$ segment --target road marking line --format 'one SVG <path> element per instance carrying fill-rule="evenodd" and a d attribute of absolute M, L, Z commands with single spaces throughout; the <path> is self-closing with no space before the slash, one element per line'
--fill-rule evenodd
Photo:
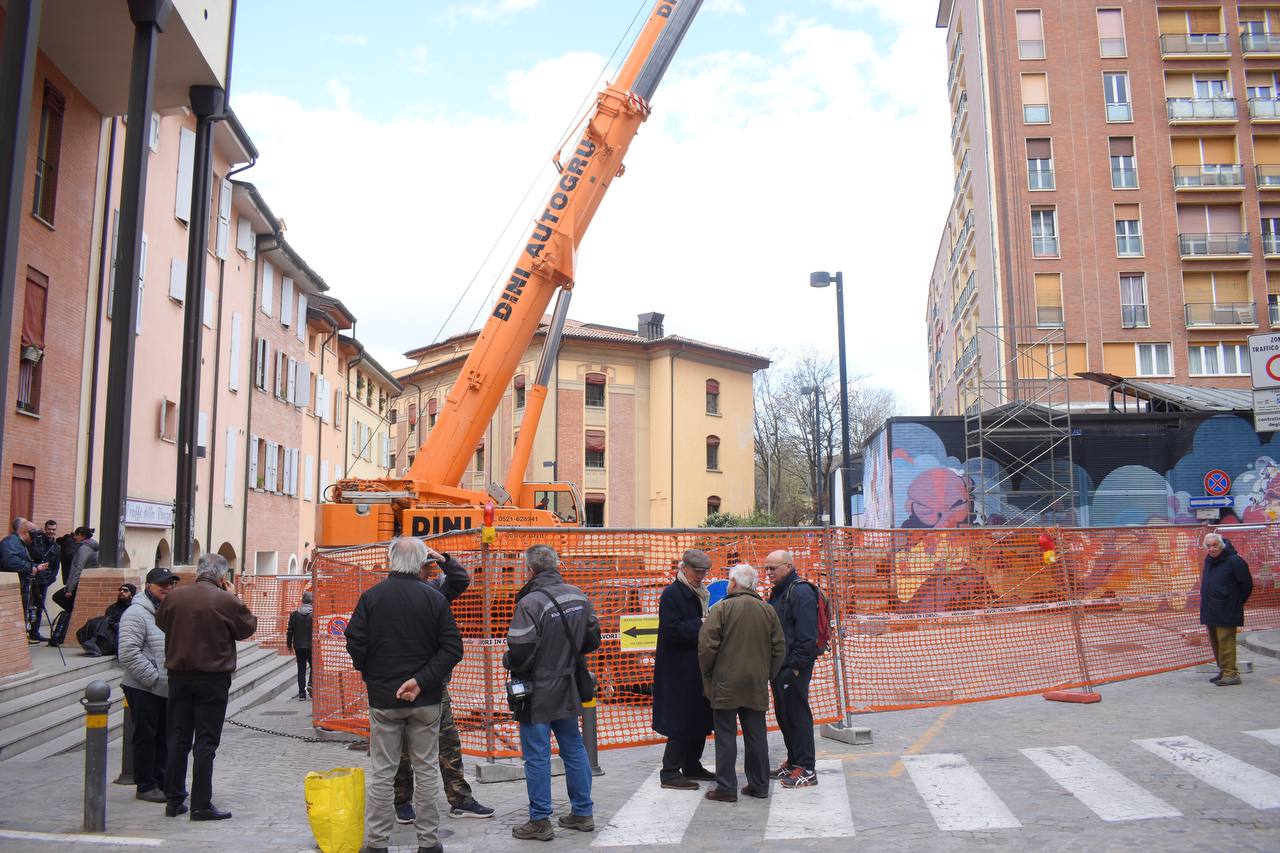
<path fill-rule="evenodd" d="M 1280 777 L 1243 762 L 1189 737 L 1178 736 L 1133 741 L 1138 745 L 1171 763 L 1176 767 L 1210 785 L 1259 809 L 1280 808 Z"/>
<path fill-rule="evenodd" d="M 137 837 L 92 835 L 11 830 L 0 830 L 0 838 L 29 841 L 42 841 L 63 843 L 83 843 L 116 846 L 138 846 L 159 847 L 165 843 L 165 839 Z"/>
<path fill-rule="evenodd" d="M 808 838 L 853 837 L 855 831 L 842 763 L 838 760 L 820 760 L 815 763 L 820 782 L 817 786 L 785 790 L 780 783 L 773 786 L 765 840 Z"/>
<path fill-rule="evenodd" d="M 660 770 L 655 770 L 609 821 L 604 829 L 592 843 L 592 847 L 629 846 L 648 844 L 680 844 L 698 806 L 705 800 L 702 791 L 663 789 L 660 782 Z"/>
<path fill-rule="evenodd" d="M 1110 822 L 1181 816 L 1181 812 L 1150 793 L 1077 745 L 1052 748 L 1029 748 L 1019 750 L 1050 777 L 1103 820 Z"/>
<path fill-rule="evenodd" d="M 910 777 L 929 809 L 940 830 L 967 831 L 1022 827 L 1020 823 L 1003 802 L 962 755 L 958 754 L 905 755 L 902 760 Z"/>
<path fill-rule="evenodd" d="M 953 706 L 946 709 L 914 743 L 909 746 L 903 755 L 915 755 L 921 752 L 931 742 L 935 739 L 952 715 L 956 712 L 957 708 Z M 888 772 L 889 778 L 896 778 L 900 777 L 905 767 L 900 759 L 892 767 Z"/>
<path fill-rule="evenodd" d="M 1280 746 L 1280 729 L 1271 729 L 1267 730 L 1256 730 L 1244 732 L 1247 734 L 1265 741 L 1276 746 Z"/>

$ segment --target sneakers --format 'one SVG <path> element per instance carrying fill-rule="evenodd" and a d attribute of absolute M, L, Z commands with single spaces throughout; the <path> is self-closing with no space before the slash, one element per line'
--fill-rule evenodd
<path fill-rule="evenodd" d="M 531 840 L 552 841 L 555 837 L 553 829 L 549 820 L 544 819 L 535 821 L 531 820 L 512 829 L 512 836 L 517 839 L 524 840 Z"/>
<path fill-rule="evenodd" d="M 449 815 L 452 818 L 491 818 L 495 814 L 494 809 L 483 805 L 472 799 L 465 803 L 450 808 Z"/>
<path fill-rule="evenodd" d="M 416 818 L 416 813 L 411 803 L 395 804 L 395 819 L 398 824 L 411 824 L 415 822 Z"/>
<path fill-rule="evenodd" d="M 1216 682 L 1216 686 L 1220 687 L 1229 686 L 1237 686 L 1242 684 L 1242 679 L 1238 676 L 1232 676 L 1230 677 L 1224 677 L 1220 680 Z"/>
<path fill-rule="evenodd" d="M 798 767 L 793 769 L 790 775 L 781 781 L 782 786 L 786 788 L 795 788 L 815 786 L 819 783 L 816 771 Z"/>
<path fill-rule="evenodd" d="M 559 825 L 564 828 L 576 830 L 584 832 L 594 832 L 594 826 L 593 815 L 580 815 L 570 814 L 561 816 L 558 820 Z"/>
<path fill-rule="evenodd" d="M 769 778 L 781 780 L 788 777 L 792 774 L 793 768 L 785 760 L 781 765 L 769 774 Z"/>

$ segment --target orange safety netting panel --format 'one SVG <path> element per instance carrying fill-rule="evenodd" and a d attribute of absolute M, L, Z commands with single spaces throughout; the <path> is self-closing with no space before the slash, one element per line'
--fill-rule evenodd
<path fill-rule="evenodd" d="M 465 752 L 486 757 L 519 755 L 518 731 L 506 707 L 501 659 L 517 592 L 526 580 L 522 551 L 531 544 L 549 544 L 561 554 L 563 576 L 589 596 L 601 622 L 603 645 L 588 661 L 599 679 L 597 725 L 601 749 L 662 741 L 650 728 L 653 651 L 624 651 L 619 633 L 621 615 L 656 614 L 660 592 L 673 579 L 673 565 L 685 548 L 702 547 L 714 560 L 708 583 L 726 578 L 727 568 L 740 561 L 760 567 L 774 549 L 792 550 L 799 573 L 824 589 L 830 599 L 837 648 L 820 658 L 811 685 L 815 721 L 839 720 L 842 711 L 867 712 L 1005 697 L 1127 678 L 1200 663 L 1212 659 L 1197 619 L 1202 527 L 1145 528 L 904 530 L 712 529 L 692 531 L 500 530 L 494 547 L 482 549 L 478 530 L 435 536 L 431 544 L 457 558 L 473 574 L 472 586 L 452 607 L 464 639 L 464 658 L 454 671 L 449 691 Z M 386 545 L 323 551 L 313 562 L 316 625 L 314 721 L 320 728 L 367 733 L 367 702 L 360 676 L 352 670 L 342 632 L 360 593 L 385 577 Z M 1280 527 L 1231 531 L 1228 537 L 1250 564 L 1256 585 L 1245 616 L 1249 628 L 1280 627 L 1280 597 L 1274 580 L 1280 568 Z M 1043 533 L 1052 537 L 1055 561 L 1046 562 L 1038 540 Z M 297 600 L 279 592 L 280 604 L 285 619 Z"/>
<path fill-rule="evenodd" d="M 310 577 L 290 576 L 286 577 L 243 575 L 236 579 L 237 593 L 257 619 L 257 626 L 253 639 L 258 641 L 262 646 L 280 651 L 285 651 L 289 615 L 300 605 L 302 593 L 311 587 Z"/>

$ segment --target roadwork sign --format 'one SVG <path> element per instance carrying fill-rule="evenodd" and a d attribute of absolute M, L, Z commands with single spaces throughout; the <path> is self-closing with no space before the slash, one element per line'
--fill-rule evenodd
<path fill-rule="evenodd" d="M 1274 333 L 1250 335 L 1248 340 L 1252 381 L 1254 390 L 1280 388 L 1280 334 Z"/>
<path fill-rule="evenodd" d="M 658 626 L 658 614 L 630 614 L 620 616 L 619 631 L 620 651 L 651 651 L 656 649 Z"/>

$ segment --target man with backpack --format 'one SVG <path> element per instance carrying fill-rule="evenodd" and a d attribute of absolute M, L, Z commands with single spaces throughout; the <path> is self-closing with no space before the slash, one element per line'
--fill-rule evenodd
<path fill-rule="evenodd" d="M 771 684 L 775 712 L 787 751 L 786 760 L 771 774 L 788 789 L 818 785 L 812 713 L 809 704 L 809 688 L 816 659 L 825 650 L 819 643 L 819 630 L 824 620 L 819 617 L 820 606 L 825 604 L 816 586 L 797 575 L 791 551 L 777 550 L 766 556 L 765 566 L 771 585 L 769 603 L 778 615 L 786 642 L 784 663 Z"/>

